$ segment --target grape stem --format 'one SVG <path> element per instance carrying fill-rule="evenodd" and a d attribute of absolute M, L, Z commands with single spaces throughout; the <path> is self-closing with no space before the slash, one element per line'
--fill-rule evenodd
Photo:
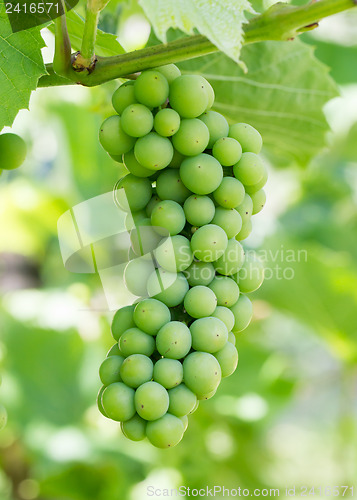
<path fill-rule="evenodd" d="M 62 75 L 66 76 L 71 74 L 72 70 L 71 59 L 71 46 L 67 26 L 65 14 L 65 8 L 63 0 L 60 0 L 60 7 L 64 13 L 62 15 L 55 19 L 55 50 L 53 63 L 52 67 L 52 71 L 54 75 Z"/>
<path fill-rule="evenodd" d="M 42 77 L 39 81 L 39 87 L 78 83 L 85 86 L 95 86 L 117 78 L 126 78 L 131 74 L 161 65 L 183 61 L 217 52 L 218 48 L 204 36 L 200 35 L 184 37 L 170 43 L 157 45 L 140 50 L 112 57 L 98 57 L 93 64 L 94 48 L 94 39 L 88 36 L 87 42 L 83 42 L 81 57 L 90 61 L 92 66 L 82 67 L 83 71 L 79 72 L 73 68 L 68 72 L 59 77 L 53 72 L 54 66 L 48 66 L 49 75 Z M 282 3 L 275 4 L 261 15 L 252 18 L 244 27 L 244 44 L 250 44 L 269 40 L 282 41 L 291 40 L 301 33 L 316 27 L 321 19 L 357 6 L 357 0 L 321 0 L 316 2 L 313 1 L 303 6 L 297 7 Z M 88 23 L 87 31 L 93 33 L 94 17 Z"/>

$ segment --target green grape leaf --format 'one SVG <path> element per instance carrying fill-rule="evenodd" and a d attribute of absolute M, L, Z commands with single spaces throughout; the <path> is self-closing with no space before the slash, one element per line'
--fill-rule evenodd
<path fill-rule="evenodd" d="M 156 36 L 162 41 L 166 42 L 166 33 L 169 28 L 177 28 L 188 34 L 194 34 L 194 27 L 203 35 L 204 35 L 225 54 L 236 62 L 240 63 L 240 56 L 243 40 L 243 24 L 247 21 L 245 15 L 245 11 L 255 13 L 248 0 L 227 0 L 224 2 L 217 0 L 180 0 L 179 6 L 177 0 L 139 0 L 139 3 L 153 26 Z"/>
<path fill-rule="evenodd" d="M 106 33 L 98 29 L 95 47 L 95 52 L 97 56 L 108 57 L 124 53 L 126 52 L 116 39 L 115 34 Z M 81 46 L 84 27 L 84 21 L 82 17 L 73 10 L 66 13 L 67 25 L 72 47 L 76 51 L 80 50 Z M 48 28 L 53 34 L 55 31 L 55 27 L 53 23 Z"/>
<path fill-rule="evenodd" d="M 325 103 L 338 94 L 336 85 L 328 73 L 328 67 L 315 58 L 313 48 L 299 40 L 289 42 L 265 42 L 247 46 L 242 49 L 242 58 L 249 70 L 245 75 L 241 68 L 221 53 L 182 63 L 180 67 L 185 72 L 201 74 L 209 80 L 215 90 L 216 98 L 214 109 L 225 115 L 230 122 L 247 122 L 257 128 L 262 135 L 266 150 L 278 164 L 293 160 L 304 166 L 325 144 L 325 136 L 329 128 L 323 110 Z"/>
<path fill-rule="evenodd" d="M 28 108 L 31 92 L 36 89 L 39 78 L 47 73 L 43 61 L 41 49 L 45 45 L 40 34 L 40 27 L 36 27 L 29 30 L 13 33 L 7 15 L 6 15 L 3 2 L 0 2 L 0 101 L 2 104 L 0 108 L 0 130 L 5 126 L 11 126 L 19 110 Z"/>

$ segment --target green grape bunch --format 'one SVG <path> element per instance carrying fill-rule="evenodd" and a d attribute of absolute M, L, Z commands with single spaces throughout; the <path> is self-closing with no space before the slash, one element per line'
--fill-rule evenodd
<path fill-rule="evenodd" d="M 120 308 L 114 315 L 111 330 L 115 343 L 100 366 L 99 373 L 102 384 L 97 400 L 100 412 L 106 417 L 120 423 L 123 434 L 134 442 L 147 438 L 156 447 L 169 448 L 179 444 L 186 430 L 189 415 L 196 411 L 200 401 L 213 397 L 223 379 L 233 374 L 237 367 L 239 334 L 250 324 L 253 310 L 249 294 L 259 288 L 263 281 L 264 271 L 262 263 L 245 252 L 242 243 L 252 231 L 252 216 L 260 212 L 266 201 L 264 186 L 267 181 L 267 170 L 259 154 L 262 147 L 262 138 L 256 129 L 245 123 L 229 124 L 223 115 L 211 109 L 214 103 L 214 91 L 209 82 L 199 75 L 183 75 L 175 65 L 172 64 L 142 72 L 135 81 L 127 81 L 115 91 L 112 100 L 115 113 L 103 122 L 99 134 L 100 143 L 113 159 L 125 165 L 128 173 L 117 183 L 115 196 L 120 208 L 127 213 L 126 226 L 131 235 L 131 246 L 124 276 L 126 288 L 138 298 L 134 304 Z"/>

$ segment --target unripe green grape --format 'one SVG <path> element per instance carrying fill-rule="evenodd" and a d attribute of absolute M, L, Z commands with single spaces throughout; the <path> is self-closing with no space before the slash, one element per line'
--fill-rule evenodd
<path fill-rule="evenodd" d="M 251 218 L 253 210 L 253 203 L 251 197 L 246 193 L 243 200 L 241 204 L 236 207 L 236 209 L 239 213 L 241 215 L 242 221 L 243 224 L 249 220 Z"/>
<path fill-rule="evenodd" d="M 187 415 L 183 415 L 185 416 L 179 417 L 182 422 L 184 426 L 184 433 L 187 429 L 188 425 L 188 419 Z"/>
<path fill-rule="evenodd" d="M 171 321 L 171 314 L 169 308 L 164 304 L 158 300 L 154 299 L 145 299 L 138 303 L 135 308 L 134 313 L 134 320 L 137 326 L 141 329 L 146 333 L 150 335 L 156 335 L 163 326 Z"/>
<path fill-rule="evenodd" d="M 136 414 L 134 400 L 135 391 L 121 382 L 117 382 L 110 385 L 103 391 L 102 398 L 102 403 L 104 411 L 109 418 L 116 421 L 126 421 L 132 418 Z"/>
<path fill-rule="evenodd" d="M 168 391 L 169 397 L 169 405 L 168 412 L 178 417 L 186 416 L 193 410 L 196 404 L 197 400 L 196 394 L 191 391 L 185 384 L 181 384 L 178 386 L 173 388 Z"/>
<path fill-rule="evenodd" d="M 165 65 L 154 68 L 154 70 L 160 72 L 167 80 L 169 84 L 175 79 L 180 76 L 181 76 L 181 72 L 179 68 L 174 64 L 168 64 L 166 65 Z"/>
<path fill-rule="evenodd" d="M 167 412 L 169 404 L 169 398 L 167 390 L 162 386 L 155 382 L 151 381 L 143 384 L 136 390 L 135 397 L 135 408 L 140 417 L 146 420 L 151 421 L 159 419 Z"/>
<path fill-rule="evenodd" d="M 108 356 L 102 363 L 99 369 L 99 374 L 101 381 L 104 386 L 108 386 L 113 383 L 121 381 L 120 372 L 120 368 L 124 360 L 124 356 Z"/>
<path fill-rule="evenodd" d="M 213 201 L 207 196 L 196 195 L 192 195 L 186 199 L 183 207 L 187 221 L 194 226 L 202 226 L 209 223 L 213 218 L 215 214 L 215 206 Z"/>
<path fill-rule="evenodd" d="M 240 332 L 244 330 L 249 324 L 252 318 L 253 312 L 253 308 L 252 303 L 246 295 L 241 294 L 237 302 L 230 308 L 234 315 L 235 319 L 235 323 L 233 329 L 232 327 L 232 332 L 235 334 Z"/>
<path fill-rule="evenodd" d="M 169 307 L 175 307 L 182 303 L 189 288 L 188 282 L 182 273 L 177 273 L 179 274 L 169 272 L 163 269 L 158 269 L 149 278 L 147 286 L 149 296 L 153 297 L 167 305 Z"/>
<path fill-rule="evenodd" d="M 240 160 L 242 153 L 242 149 L 240 143 L 234 139 L 229 137 L 222 137 L 215 142 L 212 149 L 212 153 L 215 158 L 220 162 L 222 166 L 232 166 Z"/>
<path fill-rule="evenodd" d="M 143 256 L 146 260 L 151 260 L 151 256 L 149 253 L 156 249 L 162 238 L 162 236 L 158 234 L 152 226 L 150 219 L 142 219 L 137 222 L 135 229 L 132 230 L 130 234 L 131 244 L 134 251 L 137 256 Z"/>
<path fill-rule="evenodd" d="M 160 384 L 167 389 L 170 389 L 178 385 L 182 382 L 183 378 L 183 367 L 181 362 L 176 359 L 166 358 L 162 358 L 155 363 L 154 368 L 153 377 L 154 381 Z"/>
<path fill-rule="evenodd" d="M 185 156 L 180 153 L 175 149 L 174 148 L 174 152 L 173 157 L 169 165 L 170 168 L 180 168 L 182 162 L 185 158 Z"/>
<path fill-rule="evenodd" d="M 255 185 L 263 179 L 265 171 L 265 167 L 260 157 L 254 153 L 247 152 L 242 154 L 241 159 L 233 166 L 233 170 L 234 176 L 244 184 L 248 186 Z"/>
<path fill-rule="evenodd" d="M 118 114 L 121 115 L 125 108 L 132 104 L 137 103 L 135 96 L 134 89 L 134 82 L 130 81 L 123 84 L 115 91 L 112 97 L 112 103 L 113 107 Z"/>
<path fill-rule="evenodd" d="M 132 174 L 128 174 L 119 181 L 115 194 L 116 200 L 122 210 L 129 212 L 129 211 L 134 212 L 144 209 L 151 198 L 152 194 L 152 187 L 150 181 L 146 178 L 141 178 L 137 177 Z"/>
<path fill-rule="evenodd" d="M 203 152 L 207 147 L 209 140 L 209 132 L 207 127 L 202 121 L 197 118 L 191 119 L 183 119 L 177 132 L 173 135 L 172 140 L 175 149 L 185 156 L 194 156 Z"/>
<path fill-rule="evenodd" d="M 214 317 L 222 321 L 225 325 L 228 331 L 228 336 L 227 340 L 230 341 L 231 336 L 230 338 L 231 329 L 233 328 L 235 320 L 232 311 L 227 307 L 221 306 L 217 306 L 215 310 L 212 314 L 212 317 Z M 234 338 L 235 339 L 234 335 L 232 334 Z"/>
<path fill-rule="evenodd" d="M 229 136 L 237 140 L 241 144 L 243 152 L 251 152 L 257 154 L 261 151 L 262 145 L 262 138 L 259 132 L 255 128 L 248 124 L 244 123 L 237 123 L 230 126 L 229 132 Z"/>
<path fill-rule="evenodd" d="M 184 300 L 184 307 L 186 311 L 191 317 L 196 318 L 200 318 L 204 317 L 209 316 L 213 313 L 216 308 L 217 304 L 217 299 L 214 293 L 211 289 L 204 286 L 198 285 L 191 288 L 187 293 Z"/>
<path fill-rule="evenodd" d="M 245 255 L 244 250 L 242 246 L 235 238 L 228 240 L 227 248 L 224 253 L 214 262 L 214 266 L 217 272 L 224 275 L 231 275 L 236 273 L 241 268 L 243 264 L 245 259 Z"/>
<path fill-rule="evenodd" d="M 121 356 L 121 353 L 119 349 L 118 342 L 116 342 L 108 351 L 106 355 L 106 357 L 113 356 Z"/>
<path fill-rule="evenodd" d="M 122 127 L 121 122 L 121 118 L 117 114 L 106 119 L 102 124 L 99 133 L 99 139 L 102 146 L 110 155 L 121 155 L 131 150 L 135 146 L 136 139 L 132 137 L 125 133 Z"/>
<path fill-rule="evenodd" d="M 105 386 L 102 386 L 99 391 L 97 396 L 96 403 L 97 401 L 97 406 L 100 412 L 104 417 L 108 418 L 108 416 L 105 411 L 102 404 L 102 397 L 103 393 L 106 388 Z M 1 415 L 1 411 L 0 409 L 0 413 Z"/>
<path fill-rule="evenodd" d="M 137 177 L 150 177 L 153 173 L 154 171 L 142 166 L 137 160 L 136 158 L 133 150 L 131 150 L 123 155 L 122 159 L 125 166 L 129 171 L 129 172 Z"/>
<path fill-rule="evenodd" d="M 139 387 L 142 384 L 151 380 L 153 375 L 153 364 L 152 360 L 148 357 L 144 355 L 140 354 L 133 354 L 124 359 L 120 369 L 120 375 L 123 382 L 130 387 L 135 388 Z"/>
<path fill-rule="evenodd" d="M 222 378 L 228 377 L 233 374 L 237 367 L 238 363 L 238 352 L 235 346 L 231 342 L 227 342 L 223 348 L 219 351 L 214 354 L 220 365 L 222 372 Z"/>
<path fill-rule="evenodd" d="M 229 125 L 225 117 L 219 113 L 215 111 L 210 110 L 202 114 L 199 118 L 201 120 L 205 123 L 209 130 L 210 138 L 208 145 L 208 149 L 212 149 L 214 144 L 220 139 L 228 136 L 229 130 Z"/>
<path fill-rule="evenodd" d="M 152 212 L 156 205 L 162 201 L 156 194 L 154 194 L 147 205 L 145 210 L 148 218 L 151 218 Z"/>
<path fill-rule="evenodd" d="M 182 205 L 186 199 L 192 194 L 189 190 L 183 183 L 180 177 L 179 171 L 175 169 L 167 169 L 160 174 L 156 182 L 156 187 L 157 195 L 163 200 L 172 200 Z"/>
<path fill-rule="evenodd" d="M 10 170 L 15 169 L 21 166 L 24 161 L 26 157 L 27 149 L 26 144 L 22 138 L 15 134 L 11 133 L 4 133 L 0 135 L 0 161 L 1 169 Z"/>
<path fill-rule="evenodd" d="M 182 272 L 190 266 L 193 260 L 193 254 L 191 248 L 190 241 L 182 235 L 175 235 L 165 240 L 155 251 L 155 257 L 159 265 L 166 270 L 172 272 Z"/>
<path fill-rule="evenodd" d="M 175 110 L 168 108 L 164 108 L 157 113 L 154 120 L 154 127 L 156 132 L 162 136 L 167 137 L 173 136 L 179 129 L 181 120 L 179 114 Z"/>
<path fill-rule="evenodd" d="M 150 132 L 153 128 L 154 118 L 151 112 L 147 107 L 142 104 L 137 103 L 129 105 L 123 112 L 121 116 L 121 124 L 124 131 L 129 135 L 133 137 L 140 137 L 144 136 Z"/>
<path fill-rule="evenodd" d="M 159 353 L 166 358 L 175 359 L 180 359 L 185 357 L 191 349 L 191 344 L 192 342 L 190 330 L 184 323 L 177 321 L 171 321 L 162 327 L 159 331 L 156 338 L 156 347 Z"/>
<path fill-rule="evenodd" d="M 239 288 L 235 280 L 229 277 L 225 276 L 216 276 L 209 285 L 209 287 L 214 293 L 217 299 L 217 305 L 220 306 L 230 307 L 234 305 L 237 301 L 239 297 Z"/>
<path fill-rule="evenodd" d="M 149 70 L 141 73 L 134 83 L 134 88 L 135 98 L 141 103 L 149 107 L 157 107 L 165 103 L 169 94 L 169 85 L 167 79 L 163 75 L 163 74 L 157 71 Z"/>
<path fill-rule="evenodd" d="M 215 276 L 215 270 L 213 264 L 209 262 L 194 261 L 189 268 L 184 271 L 184 273 L 190 286 L 194 287 L 199 285 L 206 286 L 211 283 Z"/>
<path fill-rule="evenodd" d="M 118 341 L 122 334 L 127 330 L 136 326 L 134 322 L 133 315 L 135 306 L 131 305 L 130 306 L 126 306 L 119 309 L 115 314 L 112 321 L 111 328 L 112 335 L 115 340 Z"/>
<path fill-rule="evenodd" d="M 216 394 L 217 390 L 216 388 L 215 390 L 211 391 L 208 393 L 202 395 L 198 395 L 197 397 L 198 401 L 204 400 L 208 400 L 210 399 Z"/>
<path fill-rule="evenodd" d="M 133 295 L 139 296 L 145 296 L 147 292 L 147 281 L 149 277 L 155 269 L 153 262 L 141 257 L 135 259 L 130 261 L 126 266 L 124 270 L 124 281 L 127 288 Z"/>
<path fill-rule="evenodd" d="M 200 260 L 206 262 L 212 262 L 217 260 L 220 256 L 224 254 L 228 244 L 228 239 L 224 230 L 220 227 L 213 224 L 209 224 L 199 228 L 192 236 L 191 241 L 191 246 L 194 256 Z"/>
<path fill-rule="evenodd" d="M 223 348 L 227 341 L 228 337 L 228 331 L 226 326 L 220 319 L 211 316 L 197 319 L 190 325 L 190 329 L 192 337 L 192 347 L 197 351 L 212 353 L 216 352 Z"/>
<path fill-rule="evenodd" d="M 169 99 L 171 107 L 177 111 L 183 118 L 195 118 L 199 116 L 207 109 L 208 103 L 208 95 L 206 86 L 202 80 L 202 77 L 198 75 L 182 75 L 174 80 L 170 85 Z"/>
<path fill-rule="evenodd" d="M 239 271 L 234 277 L 237 282 L 242 293 L 250 293 L 256 290 L 260 287 L 263 282 L 264 278 L 264 267 L 262 262 L 255 256 L 248 254 L 242 267 Z"/>
<path fill-rule="evenodd" d="M 184 360 L 183 364 L 184 382 L 187 387 L 199 397 L 216 390 L 221 380 L 221 368 L 216 358 L 212 354 L 205 352 L 197 352 L 197 351 L 189 354 Z"/>
<path fill-rule="evenodd" d="M 252 215 L 254 215 L 258 213 L 264 208 L 266 201 L 266 194 L 264 190 L 260 188 L 260 190 L 255 192 L 250 195 L 253 203 L 253 208 Z"/>
<path fill-rule="evenodd" d="M 123 333 L 119 340 L 119 348 L 125 357 L 129 356 L 133 354 L 143 354 L 147 356 L 151 356 L 155 349 L 155 342 L 152 336 L 145 333 L 138 328 L 131 328 L 124 333 Z"/>
<path fill-rule="evenodd" d="M 245 239 L 251 234 L 252 230 L 252 221 L 249 219 L 244 222 L 240 231 L 235 237 L 235 238 L 237 241 L 241 241 Z"/>
<path fill-rule="evenodd" d="M 139 210 L 141 211 L 133 212 L 129 212 L 126 214 L 124 224 L 127 231 L 130 231 L 139 224 L 140 221 L 147 218 L 146 216 L 146 212 L 143 210 Z"/>
<path fill-rule="evenodd" d="M 235 347 L 236 343 L 236 338 L 233 332 L 231 331 L 229 331 L 228 336 L 228 342 L 232 343 Z M 233 316 L 233 325 L 234 323 L 234 314 Z"/>
<path fill-rule="evenodd" d="M 203 77 L 201 77 L 202 81 L 206 91 L 208 100 L 207 104 L 206 111 L 209 111 L 213 105 L 214 104 L 215 96 L 214 90 L 210 83 Z"/>
<path fill-rule="evenodd" d="M 132 418 L 120 424 L 122 432 L 123 432 L 124 436 L 133 441 L 140 441 L 146 438 L 146 431 L 147 421 L 141 418 L 139 415 L 135 414 Z"/>
<path fill-rule="evenodd" d="M 213 157 L 204 153 L 202 153 L 196 156 L 187 158 L 182 162 L 180 169 L 180 176 L 184 185 L 194 193 L 204 195 L 209 194 L 216 190 L 222 181 L 223 177 L 223 171 L 219 162 Z"/>
<path fill-rule="evenodd" d="M 138 139 L 135 144 L 134 151 L 135 156 L 138 162 L 145 167 L 154 170 L 160 170 L 168 166 L 173 156 L 173 149 L 170 139 L 161 136 L 155 132 L 150 132 L 150 133 Z"/>
<path fill-rule="evenodd" d="M 232 177 L 224 177 L 218 188 L 213 192 L 213 196 L 217 203 L 224 208 L 234 208 L 242 203 L 244 199 L 245 193 L 244 187 L 242 183 L 238 180 Z"/>
<path fill-rule="evenodd" d="M 258 183 L 251 185 L 245 187 L 246 193 L 248 193 L 250 195 L 254 193 L 255 193 L 263 188 L 267 182 L 268 178 L 268 172 L 266 168 L 264 166 L 264 173 L 262 178 Z"/>
<path fill-rule="evenodd" d="M 215 214 L 211 222 L 216 225 L 222 228 L 226 233 L 228 240 L 234 237 L 238 234 L 242 227 L 242 219 L 240 214 L 233 208 L 229 209 L 224 208 L 219 206 L 215 210 Z"/>
<path fill-rule="evenodd" d="M 177 234 L 181 232 L 185 225 L 186 221 L 185 214 L 183 209 L 177 202 L 170 200 L 163 200 L 155 206 L 152 212 L 151 217 L 151 222 L 153 226 L 155 226 L 158 233 L 161 234 L 163 233 L 159 228 L 164 228 L 164 234 L 167 235 L 167 231 L 172 236 Z"/>
<path fill-rule="evenodd" d="M 161 418 L 155 421 L 148 422 L 146 432 L 149 441 L 153 445 L 159 448 L 171 448 L 177 445 L 181 440 L 183 436 L 184 432 L 184 425 L 180 418 L 174 416 L 168 413 Z"/>

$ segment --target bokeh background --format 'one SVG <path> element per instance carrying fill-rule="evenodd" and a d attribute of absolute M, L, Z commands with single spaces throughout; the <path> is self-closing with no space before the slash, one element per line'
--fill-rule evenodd
<path fill-rule="evenodd" d="M 21 111 L 12 130 L 25 137 L 30 151 L 25 164 L 17 172 L 4 172 L 0 179 L 0 370 L 2 378 L 0 401 L 8 410 L 9 422 L 0 435 L 0 500 L 143 500 L 148 484 L 160 488 L 223 486 L 230 488 L 281 488 L 280 496 L 285 497 L 285 487 L 315 487 L 353 485 L 357 494 L 357 146 L 357 33 L 349 12 L 323 21 L 318 31 L 303 36 L 305 41 L 316 46 L 316 56 L 329 65 L 341 95 L 328 103 L 325 110 L 331 128 L 326 147 L 305 169 L 285 162 L 277 168 L 269 162 L 268 202 L 262 214 L 255 218 L 254 231 L 246 243 L 267 255 L 266 266 L 272 271 L 261 289 L 254 294 L 254 319 L 239 339 L 240 364 L 234 376 L 224 380 L 216 396 L 201 405 L 191 419 L 183 441 L 174 450 L 156 450 L 147 442 L 133 443 L 125 439 L 116 423 L 107 420 L 96 410 L 95 399 L 99 387 L 98 368 L 113 341 L 109 330 L 113 312 L 108 311 L 98 275 L 69 273 L 63 266 L 57 235 L 57 219 L 75 204 L 111 190 L 120 175 L 119 166 L 103 152 L 96 137 L 103 114 L 110 113 L 110 95 L 118 85 L 115 81 L 94 89 L 69 87 L 41 89 L 31 96 L 31 112 Z M 151 30 L 135 1 L 104 12 L 100 27 L 116 33 L 127 50 L 144 46 Z M 52 35 L 44 29 L 46 59 L 50 60 L 53 43 Z M 330 496 L 322 490 L 321 498 Z"/>

